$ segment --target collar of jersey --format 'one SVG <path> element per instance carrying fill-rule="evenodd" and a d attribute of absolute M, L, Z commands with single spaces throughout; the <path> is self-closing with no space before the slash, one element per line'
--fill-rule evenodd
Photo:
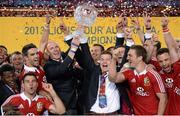
<path fill-rule="evenodd" d="M 146 67 L 142 72 L 138 73 L 135 69 L 134 72 L 134 74 L 137 75 L 142 75 L 147 73 Z"/>
<path fill-rule="evenodd" d="M 21 96 L 23 100 L 30 100 L 24 93 L 23 91 L 20 95 Z M 38 97 L 37 93 L 34 98 L 33 97 L 32 101 L 37 101 Z"/>
<path fill-rule="evenodd" d="M 23 91 L 20 95 L 21 97 L 24 101 L 27 100 L 28 100 L 29 106 L 31 105 L 31 101 L 37 101 L 38 99 L 38 95 L 36 94 L 34 98 L 31 100 L 29 100 L 31 99 L 27 97 L 24 93 Z"/>

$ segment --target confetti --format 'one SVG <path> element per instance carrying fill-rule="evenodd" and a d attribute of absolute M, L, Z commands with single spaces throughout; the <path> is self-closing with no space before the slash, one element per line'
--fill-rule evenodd
<path fill-rule="evenodd" d="M 148 12 L 151 16 L 163 16 L 164 12 L 168 16 L 180 16 L 179 0 L 128 0 L 76 0 L 72 1 L 62 0 L 12 0 L 12 2 L 0 2 L 0 16 L 32 16 L 39 17 L 43 16 L 47 13 L 53 14 L 52 13 L 57 10 L 56 14 L 58 16 L 73 16 L 75 8 L 81 4 L 86 3 L 90 4 L 96 7 L 99 11 L 98 16 L 105 17 L 114 17 L 119 16 L 123 11 L 128 17 L 129 15 L 136 16 L 142 16 L 142 15 L 144 11 Z"/>

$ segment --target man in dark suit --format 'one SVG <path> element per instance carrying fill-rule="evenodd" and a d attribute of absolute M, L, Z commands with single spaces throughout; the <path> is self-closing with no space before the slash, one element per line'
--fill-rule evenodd
<path fill-rule="evenodd" d="M 85 72 L 85 76 L 83 82 L 82 92 L 80 96 L 82 107 L 84 111 L 85 114 L 117 114 L 117 112 L 120 108 L 120 98 L 118 90 L 115 84 L 110 82 L 107 77 L 108 77 L 108 72 L 107 74 L 108 68 L 108 64 L 109 66 L 112 56 L 112 54 L 111 53 L 106 51 L 101 54 L 100 61 L 100 65 L 96 65 L 94 62 L 90 53 L 89 47 L 87 43 L 83 42 L 84 43 L 81 42 L 80 48 L 81 52 L 77 52 L 76 54 L 76 58 L 81 67 L 83 68 Z"/>
<path fill-rule="evenodd" d="M 2 78 L 0 86 L 0 104 L 1 106 L 3 102 L 10 96 L 14 94 L 15 94 L 19 93 L 19 89 L 15 80 L 15 74 L 14 67 L 9 64 L 4 64 L 0 69 L 0 74 Z"/>
<path fill-rule="evenodd" d="M 76 108 L 76 103 L 77 99 L 76 92 L 76 87 L 75 89 L 76 83 L 75 79 L 73 76 L 73 64 L 72 66 L 74 56 L 77 49 L 78 49 L 79 43 L 78 39 L 77 38 L 73 38 L 70 49 L 67 54 L 63 55 L 58 44 L 52 41 L 50 41 L 47 45 L 47 51 L 49 55 L 50 59 L 49 60 L 45 65 L 44 67 L 46 78 L 47 76 L 47 81 L 52 84 L 55 90 L 58 95 L 62 100 L 66 108 L 66 114 L 70 115 L 75 114 L 77 113 Z"/>

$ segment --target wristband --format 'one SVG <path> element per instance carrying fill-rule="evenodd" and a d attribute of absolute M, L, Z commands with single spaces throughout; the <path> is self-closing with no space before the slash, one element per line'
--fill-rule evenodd
<path fill-rule="evenodd" d="M 71 49 L 70 48 L 70 52 L 75 53 L 77 52 L 75 51 Z"/>
<path fill-rule="evenodd" d="M 64 41 L 67 41 L 72 39 L 73 37 L 73 35 L 71 34 L 69 35 L 67 35 L 64 39 Z"/>
<path fill-rule="evenodd" d="M 145 35 L 145 39 L 149 39 L 152 38 L 152 34 L 150 33 L 145 33 L 144 37 Z"/>
<path fill-rule="evenodd" d="M 170 31 L 169 30 L 168 28 L 163 28 L 163 32 L 165 33 Z"/>
<path fill-rule="evenodd" d="M 124 38 L 125 34 L 124 36 L 124 33 L 118 33 L 115 35 L 119 38 Z"/>
<path fill-rule="evenodd" d="M 130 47 L 135 44 L 133 40 L 130 40 L 133 38 L 129 38 L 129 40 L 127 37 L 126 42 L 126 46 Z"/>
<path fill-rule="evenodd" d="M 72 47 L 69 49 L 75 52 L 78 48 L 79 47 Z"/>
<path fill-rule="evenodd" d="M 45 30 L 49 30 L 49 27 L 45 26 L 44 27 Z"/>

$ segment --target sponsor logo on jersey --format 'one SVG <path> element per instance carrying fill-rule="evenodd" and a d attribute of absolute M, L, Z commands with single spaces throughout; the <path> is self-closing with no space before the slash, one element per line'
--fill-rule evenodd
<path fill-rule="evenodd" d="M 180 88 L 176 87 L 175 86 L 174 92 L 178 95 L 180 96 Z"/>
<path fill-rule="evenodd" d="M 173 79 L 171 78 L 166 78 L 165 82 L 165 86 L 168 88 L 172 88 L 173 86 Z"/>
<path fill-rule="evenodd" d="M 137 87 L 136 91 L 137 89 L 136 93 L 137 95 L 144 96 L 149 96 L 149 93 L 144 91 L 144 88 L 140 87 Z"/>

